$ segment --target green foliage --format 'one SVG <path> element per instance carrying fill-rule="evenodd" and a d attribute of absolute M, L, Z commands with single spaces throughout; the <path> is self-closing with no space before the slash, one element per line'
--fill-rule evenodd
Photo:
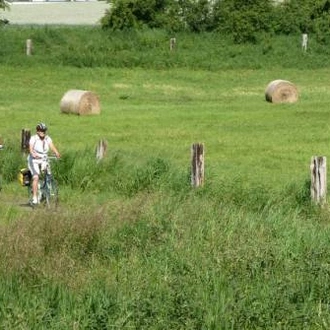
<path fill-rule="evenodd" d="M 217 29 L 233 36 L 233 38 L 236 43 L 249 42 L 256 43 L 258 34 L 262 32 L 267 33 L 272 31 L 272 15 L 274 11 L 274 8 L 271 1 L 257 0 L 246 1 L 236 0 L 226 0 L 222 1 L 219 1 L 216 7 L 216 14 L 219 25 Z"/>
<path fill-rule="evenodd" d="M 9 23 L 10 22 L 6 19 L 0 19 L 0 27 Z"/>
<path fill-rule="evenodd" d="M 329 29 L 330 25 L 329 21 L 330 5 L 329 1 L 319 0 L 318 1 L 306 0 L 302 2 L 297 0 L 286 1 L 281 7 L 276 8 L 281 18 L 278 22 L 278 25 L 275 31 L 286 33 L 290 33 L 298 31 L 302 33 L 315 33 L 319 41 L 329 43 Z"/>
<path fill-rule="evenodd" d="M 0 0 L 0 10 L 9 10 L 10 8 L 8 2 L 5 0 Z M 8 20 L 4 18 L 0 18 L 0 28 L 3 27 L 3 26 L 8 24 L 9 22 Z"/>
<path fill-rule="evenodd" d="M 200 32 L 207 31 L 220 31 L 231 36 L 236 43 L 242 43 L 246 42 L 257 43 L 259 33 L 293 34 L 298 32 L 309 33 L 317 33 L 319 40 L 327 43 L 329 31 L 329 10 L 330 6 L 328 1 L 294 0 L 276 4 L 271 0 L 219 0 L 215 1 L 201 0 L 196 1 L 188 0 L 173 1 L 175 0 L 162 1 L 150 0 L 115 0 L 111 1 L 112 7 L 101 20 L 103 28 L 112 30 L 123 29 L 138 29 L 146 26 L 150 28 L 161 28 L 171 32 L 186 31 Z"/>
<path fill-rule="evenodd" d="M 136 0 L 112 0 L 111 3 L 111 9 L 107 11 L 101 22 L 104 28 L 111 28 L 112 30 L 123 29 L 128 29 L 142 27 L 145 25 L 151 28 L 155 28 L 160 27 L 161 17 L 167 6 L 168 1 L 158 0 L 146 0 L 142 1 Z"/>
<path fill-rule="evenodd" d="M 111 30 L 132 28 L 140 28 L 146 26 L 150 28 L 161 28 L 171 32 L 176 31 L 181 31 L 186 30 L 196 32 L 200 32 L 214 29 L 214 21 L 212 5 L 208 0 L 200 0 L 196 1 L 186 0 L 175 1 L 173 0 L 161 1 L 151 0 L 147 1 L 135 0 L 116 0 L 111 1 L 112 7 L 102 19 L 102 26 Z"/>
<path fill-rule="evenodd" d="M 326 45 L 330 45 L 330 10 L 326 13 L 324 13 L 314 21 L 314 29 L 317 41 L 322 44 Z"/>
<path fill-rule="evenodd" d="M 133 13 L 131 9 L 130 10 L 129 2 L 120 1 L 116 3 L 111 4 L 114 6 L 111 11 L 109 10 L 106 11 L 105 15 L 101 20 L 102 26 L 105 28 L 110 28 L 114 30 L 119 29 L 130 29 L 136 26 L 137 23 Z"/>
<path fill-rule="evenodd" d="M 19 149 L 15 146 L 13 142 L 6 140 L 5 143 L 4 149 L 0 150 L 0 172 L 1 178 L 2 183 L 8 183 L 14 180 L 16 180 L 20 169 L 26 167 L 26 157 L 22 155 Z"/>
<path fill-rule="evenodd" d="M 0 10 L 5 10 L 10 8 L 8 2 L 5 0 L 0 0 Z"/>

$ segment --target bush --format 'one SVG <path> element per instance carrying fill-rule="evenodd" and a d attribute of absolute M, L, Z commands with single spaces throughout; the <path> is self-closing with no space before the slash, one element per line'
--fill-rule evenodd
<path fill-rule="evenodd" d="M 112 9 L 108 10 L 102 21 L 103 28 L 113 30 L 140 29 L 144 27 L 164 29 L 168 31 L 190 31 L 194 32 L 211 31 L 220 31 L 232 36 L 233 40 L 237 43 L 250 42 L 255 44 L 258 40 L 258 34 L 263 33 L 290 34 L 315 32 L 318 36 L 318 40 L 323 43 L 328 43 L 330 25 L 329 18 L 330 6 L 328 1 L 313 1 L 309 0 L 302 4 L 299 0 L 294 0 L 276 4 L 271 0 L 218 0 L 214 1 L 202 0 L 182 0 L 178 1 L 170 0 L 165 1 L 155 0 L 112 0 Z"/>
<path fill-rule="evenodd" d="M 218 30 L 223 31 L 227 34 L 232 35 L 234 41 L 237 43 L 249 42 L 256 43 L 258 34 L 262 32 L 272 32 L 272 19 L 274 8 L 270 1 L 258 0 L 243 1 L 241 0 L 225 0 L 219 2 L 216 8 L 216 18 L 219 22 Z"/>
<path fill-rule="evenodd" d="M 159 27 L 161 26 L 160 22 L 162 21 L 161 17 L 167 6 L 167 1 L 157 0 L 145 0 L 141 1 L 137 0 L 112 0 L 112 9 L 107 11 L 101 22 L 104 28 L 109 28 L 113 30 L 121 29 L 120 30 L 126 29 L 143 27 L 145 25 L 151 28 Z"/>

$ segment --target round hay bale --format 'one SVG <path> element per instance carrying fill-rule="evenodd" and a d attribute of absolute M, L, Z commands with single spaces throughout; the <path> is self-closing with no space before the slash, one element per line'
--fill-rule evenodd
<path fill-rule="evenodd" d="M 97 95 L 89 91 L 79 90 L 68 90 L 64 95 L 61 100 L 60 104 L 60 108 L 62 113 L 67 113 L 81 115 L 87 115 L 100 114 L 101 110 L 100 109 L 99 99 Z"/>
<path fill-rule="evenodd" d="M 268 84 L 268 85 L 265 91 L 265 96 L 267 101 L 273 103 L 293 103 L 297 101 L 298 99 L 298 93 L 297 89 L 294 84 L 288 81 L 284 80 L 275 80 Z"/>

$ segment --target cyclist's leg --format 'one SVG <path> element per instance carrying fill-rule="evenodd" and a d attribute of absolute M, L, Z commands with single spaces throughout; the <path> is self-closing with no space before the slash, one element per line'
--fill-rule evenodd
<path fill-rule="evenodd" d="M 38 202 L 38 189 L 39 177 L 40 173 L 39 162 L 31 157 L 29 157 L 28 160 L 28 167 L 31 173 L 32 177 L 32 185 L 31 189 L 32 193 L 32 202 L 33 204 L 37 204 Z"/>

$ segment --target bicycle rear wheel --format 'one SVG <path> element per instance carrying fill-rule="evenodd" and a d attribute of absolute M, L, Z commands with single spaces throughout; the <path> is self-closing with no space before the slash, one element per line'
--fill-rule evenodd
<path fill-rule="evenodd" d="M 58 186 L 56 181 L 54 178 L 50 178 L 46 184 L 45 191 L 45 199 L 46 207 L 49 209 L 55 209 L 58 205 Z"/>

